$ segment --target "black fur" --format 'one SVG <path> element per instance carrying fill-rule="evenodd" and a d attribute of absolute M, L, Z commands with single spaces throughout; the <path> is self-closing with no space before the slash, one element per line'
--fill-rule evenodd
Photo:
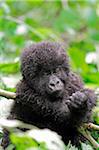
<path fill-rule="evenodd" d="M 79 143 L 79 137 L 80 137 L 77 131 L 77 129 L 83 122 L 87 122 L 90 120 L 91 114 L 92 109 L 95 104 L 96 99 L 93 91 L 84 88 L 84 86 L 80 78 L 75 74 L 71 72 L 68 62 L 68 57 L 66 53 L 60 44 L 56 43 L 48 42 L 42 42 L 40 43 L 34 44 L 23 51 L 21 59 L 21 70 L 23 78 L 17 86 L 17 90 L 16 92 L 17 96 L 10 115 L 12 119 L 18 119 L 31 124 L 35 125 L 40 128 L 48 128 L 52 130 L 57 132 L 60 136 L 61 134 L 63 141 L 67 144 L 71 139 L 72 144 Z M 51 95 L 47 93 L 47 88 L 46 86 L 49 81 L 49 79 L 52 74 L 56 76 L 63 82 L 64 86 L 63 95 L 59 96 L 53 94 Z"/>

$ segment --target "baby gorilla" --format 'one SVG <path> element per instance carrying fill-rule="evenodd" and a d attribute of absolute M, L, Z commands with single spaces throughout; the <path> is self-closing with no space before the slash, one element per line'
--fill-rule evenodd
<path fill-rule="evenodd" d="M 68 62 L 68 57 L 65 51 L 61 45 L 57 43 L 47 42 L 42 42 L 40 43 L 34 44 L 24 50 L 22 54 L 21 61 L 21 70 L 23 78 L 17 86 L 16 97 L 16 101 L 15 101 L 9 117 L 11 119 L 18 119 L 23 121 L 34 125 L 40 128 L 48 128 L 52 130 L 57 132 L 58 134 L 62 136 L 63 141 L 67 144 L 71 139 L 72 144 L 78 144 L 81 139 L 77 129 L 82 123 L 90 121 L 92 107 L 93 108 L 96 99 L 93 91 L 84 88 L 83 84 L 79 77 L 71 71 Z M 3 146 L 3 141 L 2 144 Z"/>

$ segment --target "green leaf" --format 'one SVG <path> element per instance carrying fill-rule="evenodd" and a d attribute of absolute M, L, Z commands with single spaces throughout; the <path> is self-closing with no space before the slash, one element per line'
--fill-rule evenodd
<path fill-rule="evenodd" d="M 69 52 L 71 59 L 72 64 L 75 70 L 76 68 L 82 75 L 83 73 L 84 71 L 85 73 L 89 71 L 89 67 L 88 66 L 85 62 L 85 52 L 84 51 L 80 51 L 77 47 L 71 47 L 70 49 L 69 47 Z"/>
<path fill-rule="evenodd" d="M 40 150 L 47 150 L 46 146 L 44 142 L 39 143 L 31 138 L 25 135 L 20 133 L 21 134 L 16 134 L 12 133 L 10 136 L 10 138 L 12 142 L 12 144 L 14 144 L 16 148 L 16 150 L 29 150 L 29 148 L 34 149 L 32 148 L 36 149 L 36 148 Z"/>
<path fill-rule="evenodd" d="M 74 70 L 80 73 L 80 74 L 83 78 L 86 83 L 93 83 L 99 85 L 99 78 L 98 80 L 99 76 L 99 72 L 93 71 L 96 70 L 96 69 L 91 66 L 90 67 L 87 63 L 86 65 L 85 59 L 86 51 L 84 51 L 83 47 L 82 49 L 78 49 L 80 48 L 76 46 L 72 46 L 70 47 L 68 52 L 69 52 L 71 64 Z"/>
<path fill-rule="evenodd" d="M 73 147 L 70 141 L 66 147 L 66 150 L 78 150 L 78 148 L 74 146 Z"/>
<path fill-rule="evenodd" d="M 98 21 L 98 17 L 96 13 L 96 10 L 94 9 L 90 9 L 88 12 L 87 16 L 86 14 L 87 22 L 88 26 L 92 28 L 95 28 L 97 25 Z"/>
<path fill-rule="evenodd" d="M 19 64 L 19 62 L 15 62 L 17 63 L 1 63 L 0 66 L 0 72 L 6 74 L 13 74 L 18 72 L 20 67 Z"/>
<path fill-rule="evenodd" d="M 82 74 L 82 75 L 84 79 L 85 82 L 88 83 L 93 83 L 99 86 L 99 72 L 93 72 L 95 73 L 89 72 L 85 73 Z"/>
<path fill-rule="evenodd" d="M 92 30 L 89 32 L 89 36 L 92 40 L 99 41 L 99 30 Z"/>
<path fill-rule="evenodd" d="M 69 27 L 69 29 L 72 28 L 79 30 L 78 29 L 80 28 L 81 24 L 81 19 L 77 11 L 69 8 L 61 10 L 60 14 L 55 21 L 54 24 L 55 29 L 62 31 L 62 32 L 68 30 Z"/>

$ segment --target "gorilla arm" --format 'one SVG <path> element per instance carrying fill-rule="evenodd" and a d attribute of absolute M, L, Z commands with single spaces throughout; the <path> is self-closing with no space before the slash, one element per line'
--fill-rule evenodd
<path fill-rule="evenodd" d="M 70 110 L 71 114 L 71 122 L 74 122 L 74 124 L 78 124 L 76 125 L 83 123 L 81 122 L 85 122 L 90 121 L 92 108 L 95 106 L 96 98 L 96 97 L 93 90 L 92 90 L 85 88 L 84 87 L 83 83 L 78 75 L 74 74 L 75 73 L 70 73 L 69 86 L 70 86 L 69 88 L 72 92 L 72 93 L 69 98 L 68 102 L 68 106 Z"/>

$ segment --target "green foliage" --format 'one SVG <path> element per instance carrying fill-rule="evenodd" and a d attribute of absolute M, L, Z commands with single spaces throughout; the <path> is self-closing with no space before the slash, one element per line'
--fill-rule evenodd
<path fill-rule="evenodd" d="M 79 29 L 81 26 L 81 20 L 80 16 L 79 16 L 77 11 L 69 8 L 65 9 L 66 10 L 63 9 L 61 10 L 58 18 L 55 20 L 54 27 L 56 29 L 59 31 L 63 32 L 71 28 L 78 30 L 79 30 Z"/>
<path fill-rule="evenodd" d="M 19 133 L 21 134 L 15 133 L 11 133 L 10 135 L 11 143 L 7 148 L 7 150 L 13 150 L 14 147 L 16 147 L 16 150 L 28 150 L 32 149 L 39 150 L 49 150 L 50 148 L 51 147 L 47 147 L 47 145 L 45 141 L 43 142 L 39 142 L 25 134 L 26 133 Z M 88 144 L 82 143 L 81 144 L 81 148 L 78 148 L 74 146 L 72 146 L 70 142 L 69 142 L 67 146 L 66 146 L 64 150 L 93 150 L 92 146 Z"/>
<path fill-rule="evenodd" d="M 0 65 L 0 69 L 1 73 L 2 73 L 5 74 L 3 73 L 8 74 L 13 74 L 18 72 L 19 70 L 19 63 L 18 62 L 16 63 L 1 63 Z"/>
<path fill-rule="evenodd" d="M 46 145 L 44 142 L 39 143 L 31 138 L 25 135 L 23 135 L 19 134 L 21 135 L 15 134 L 14 133 L 10 135 L 10 138 L 12 143 L 16 148 L 16 150 L 25 150 L 34 149 L 43 150 L 47 150 Z M 8 150 L 11 150 L 11 148 L 8 148 Z"/>
<path fill-rule="evenodd" d="M 96 107 L 95 107 L 93 111 L 93 115 L 94 121 L 97 123 L 95 124 L 99 124 L 99 98 L 98 98 Z"/>
<path fill-rule="evenodd" d="M 98 81 L 99 76 L 99 72 L 97 72 L 97 69 L 95 65 L 91 66 L 93 65 L 88 65 L 85 61 L 86 52 L 86 48 L 84 44 L 82 46 L 82 42 L 81 45 L 81 49 L 80 46 L 80 42 L 79 45 L 75 44 L 70 47 L 69 49 L 69 53 L 71 60 L 72 67 L 73 67 L 75 71 L 77 71 L 81 74 L 83 78 L 86 83 L 93 83 L 99 85 L 99 79 Z M 88 48 L 87 46 L 87 50 L 88 52 Z"/>
<path fill-rule="evenodd" d="M 0 138 L 4 137 L 3 136 L 2 132 L 0 132 Z"/>
<path fill-rule="evenodd" d="M 98 11 L 99 5 L 98 1 L 94 2 L 88 1 L 67 1 L 69 2 L 55 1 L 53 2 L 41 0 L 42 1 L 26 1 L 22 2 L 12 1 L 1 2 L 0 11 L 0 48 L 1 62 L 0 67 L 1 73 L 7 73 L 12 74 L 20 71 L 17 63 L 12 64 L 16 58 L 20 56 L 21 50 L 26 45 L 31 41 L 35 42 L 43 40 L 60 41 L 64 42 L 69 42 L 70 48 L 68 48 L 69 52 L 68 52 L 71 58 L 72 67 L 81 74 L 85 82 L 89 84 L 89 83 L 99 85 L 99 81 L 98 78 L 99 74 L 97 68 L 97 64 L 93 65 L 93 64 L 89 65 L 85 62 L 85 58 L 88 52 L 92 51 L 96 52 L 96 45 L 98 41 L 99 37 L 98 33 L 99 29 L 98 25 L 99 23 Z M 3 67 L 3 62 L 4 64 L 4 70 Z M 78 56 L 78 59 L 75 58 Z M 51 12 L 50 10 L 51 7 Z"/>

